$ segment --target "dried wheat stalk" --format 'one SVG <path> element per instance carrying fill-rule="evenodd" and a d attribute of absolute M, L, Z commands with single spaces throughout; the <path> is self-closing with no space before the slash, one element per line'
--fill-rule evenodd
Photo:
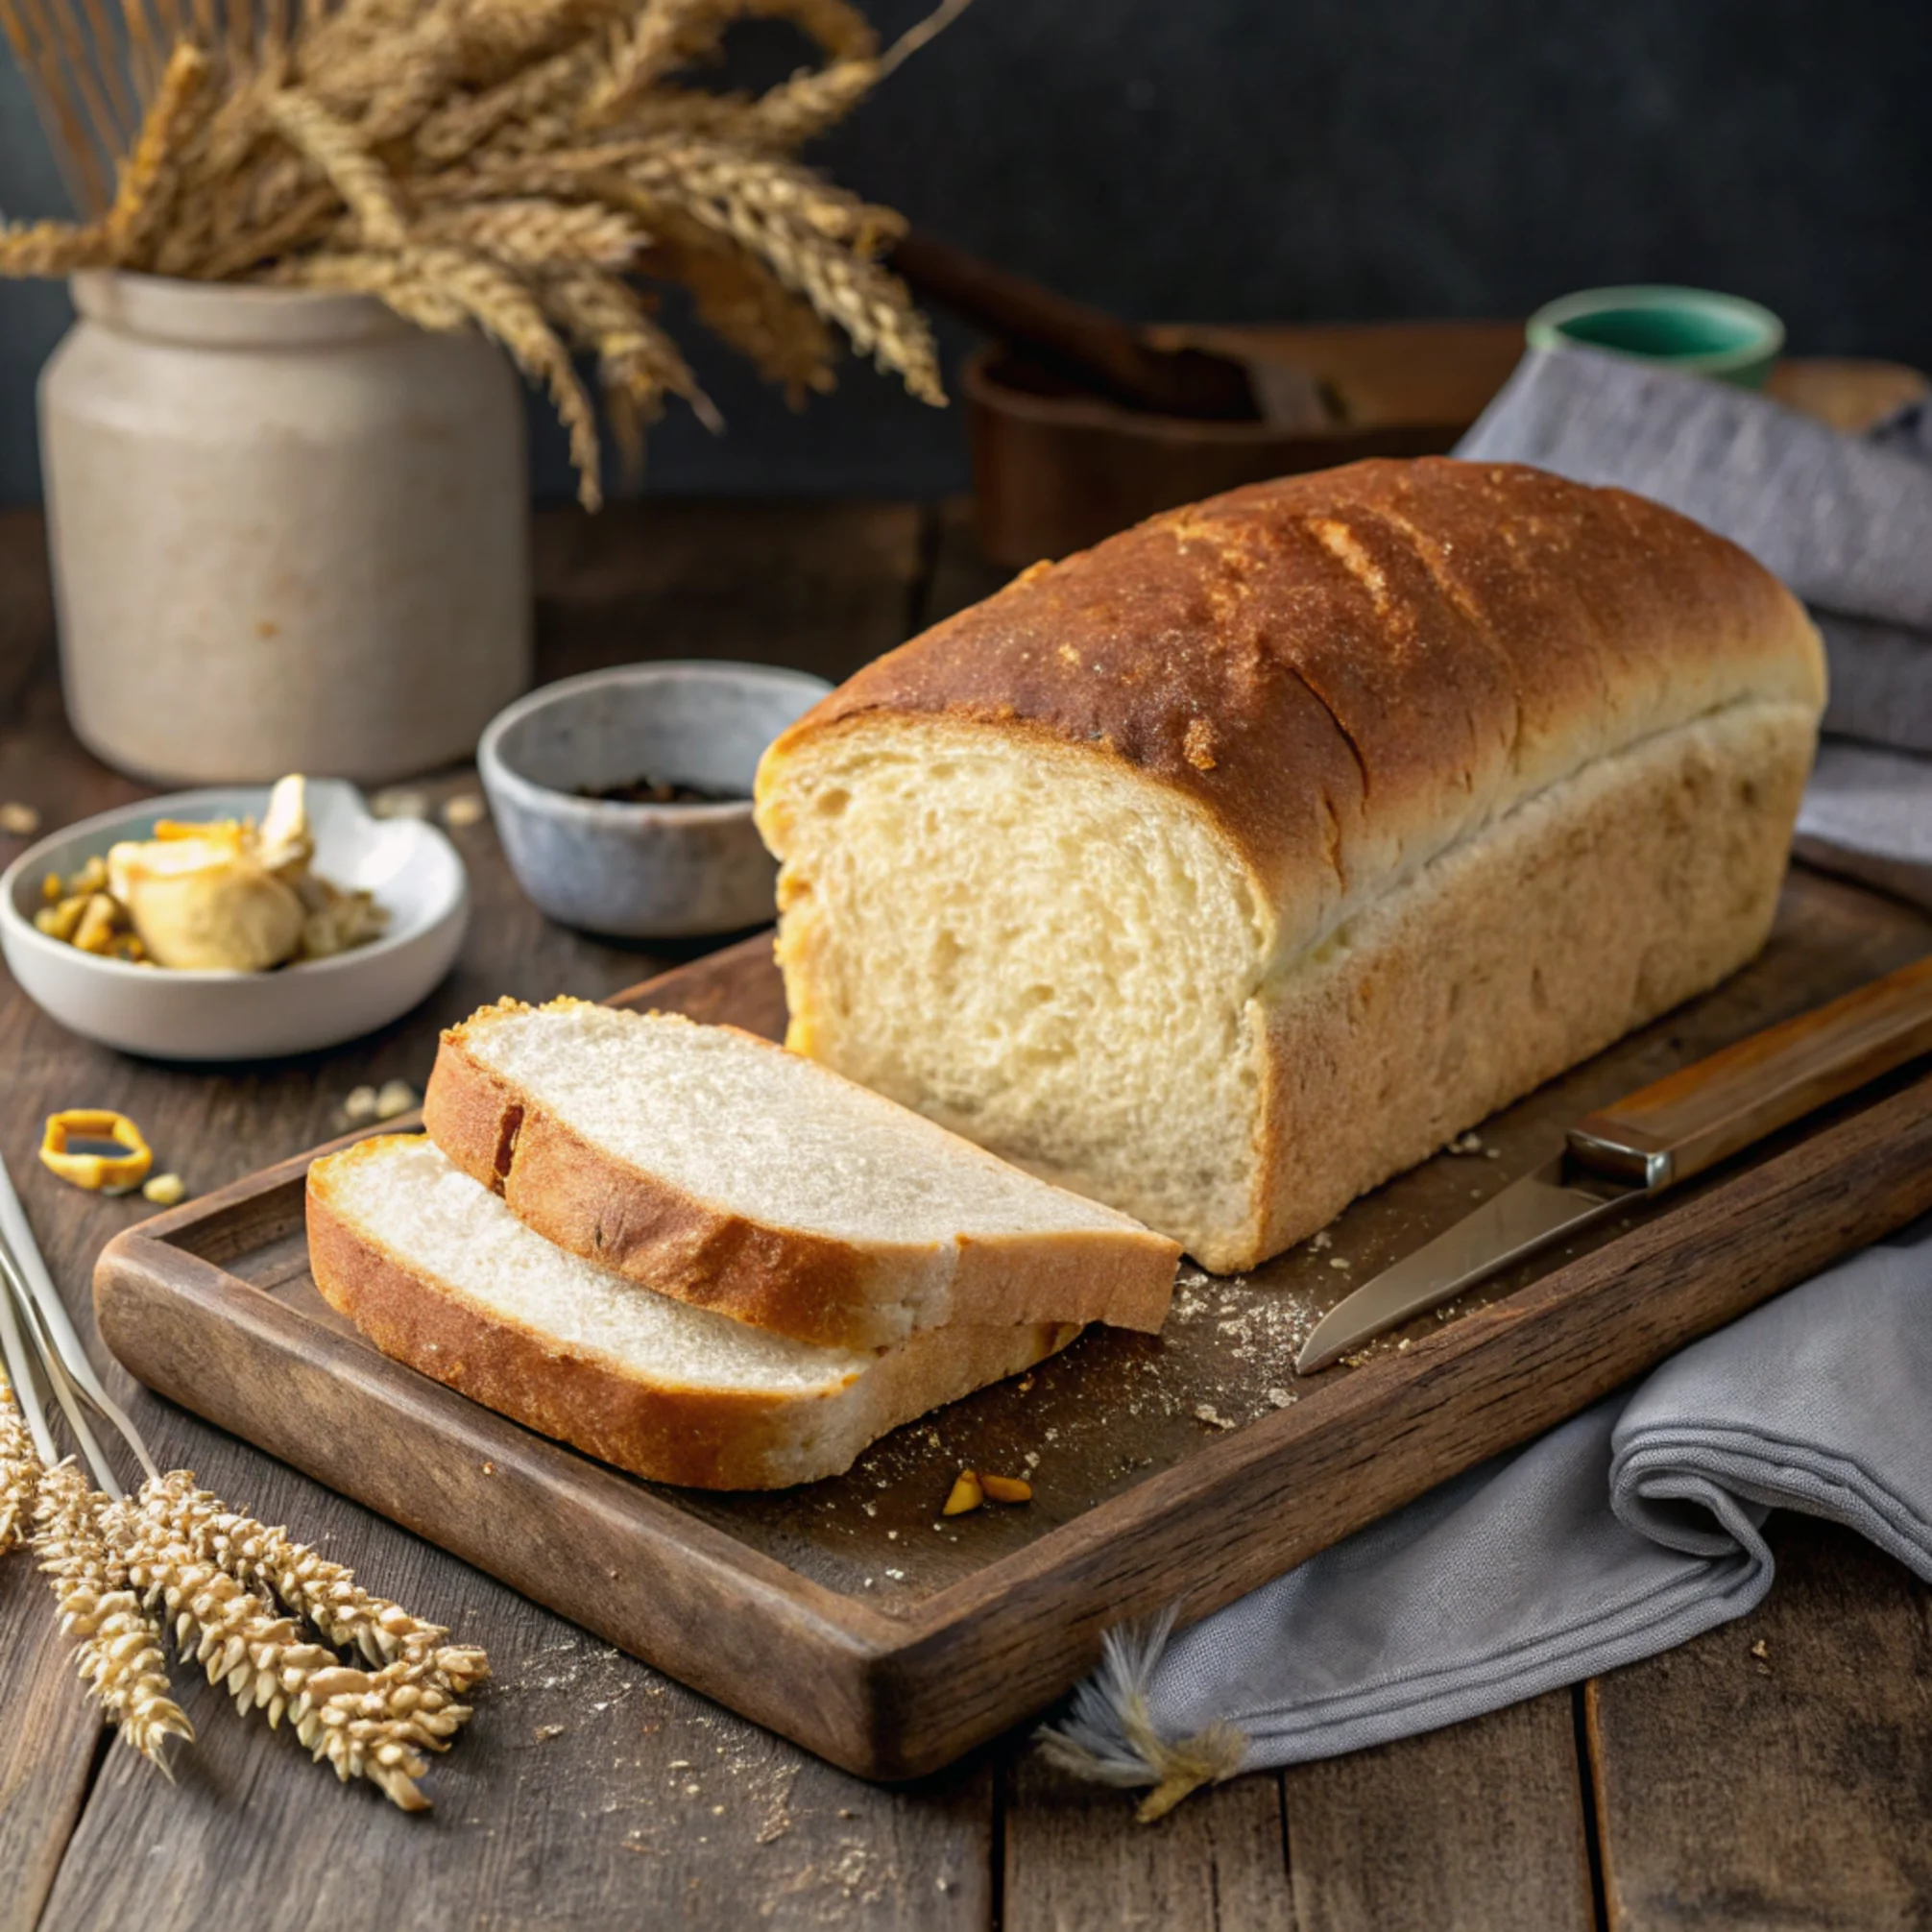
<path fill-rule="evenodd" d="M 487 1660 L 480 1649 L 445 1645 L 447 1630 L 413 1617 L 397 1604 L 361 1589 L 349 1569 L 292 1540 L 283 1529 L 267 1527 L 244 1514 L 228 1510 L 214 1496 L 198 1489 L 188 1472 L 175 1472 L 143 1487 L 141 1507 L 183 1547 L 204 1561 L 213 1562 L 243 1584 L 270 1590 L 291 1614 L 305 1617 L 336 1647 L 355 1650 L 378 1667 L 400 1663 L 427 1672 L 428 1679 L 454 1696 L 462 1696 L 489 1676 Z"/>
<path fill-rule="evenodd" d="M 885 54 L 852 0 L 123 0 L 125 67 L 99 63 L 101 0 L 0 0 L 0 13 L 89 222 L 0 228 L 0 276 L 46 276 L 112 265 L 205 279 L 249 278 L 372 295 L 425 329 L 482 328 L 550 394 L 567 426 L 586 504 L 600 500 L 598 425 L 571 351 L 592 358 L 619 444 L 635 458 L 644 427 L 672 394 L 715 420 L 683 355 L 621 275 L 678 280 L 690 289 L 698 317 L 796 398 L 833 384 L 833 327 L 927 402 L 944 401 L 930 332 L 880 256 L 902 229 L 897 217 L 840 190 L 791 158 L 966 4 L 952 0 Z M 787 20 L 814 44 L 821 60 L 758 96 L 704 91 L 680 78 L 718 51 L 733 22 L 754 16 Z"/>
<path fill-rule="evenodd" d="M 164 1747 L 168 1737 L 193 1738 L 193 1727 L 172 1698 L 157 1624 L 129 1587 L 129 1568 L 110 1540 L 107 1525 L 108 1498 L 92 1489 L 71 1459 L 39 1475 L 32 1544 L 58 1600 L 62 1631 L 78 1639 L 77 1664 L 92 1694 L 132 1747 L 165 1769 Z"/>
<path fill-rule="evenodd" d="M 300 1741 L 341 1778 L 365 1777 L 405 1811 L 425 1809 L 429 1802 L 417 1784 L 429 1768 L 424 1752 L 442 1751 L 471 1713 L 439 1676 L 438 1652 L 425 1649 L 372 1672 L 345 1665 L 333 1651 L 307 1639 L 296 1619 L 270 1608 L 262 1597 L 201 1553 L 206 1516 L 221 1507 L 195 1490 L 192 1477 L 181 1472 L 146 1485 L 136 1502 L 120 1507 L 113 1523 L 131 1585 L 165 1606 L 181 1649 L 205 1666 L 210 1683 L 224 1683 L 241 1710 L 261 1709 L 274 1728 L 286 1714 Z"/>
<path fill-rule="evenodd" d="M 4 1555 L 22 1539 L 23 1532 L 32 1520 L 41 1471 L 32 1438 L 4 1374 L 0 1374 L 0 1555 Z"/>

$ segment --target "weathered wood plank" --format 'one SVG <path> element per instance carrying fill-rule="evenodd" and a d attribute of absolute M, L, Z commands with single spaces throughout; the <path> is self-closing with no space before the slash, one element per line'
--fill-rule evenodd
<path fill-rule="evenodd" d="M 1003 1932 L 1296 1932 L 1285 1853 L 1279 1777 L 1259 1773 L 1195 1795 L 1155 1825 L 1137 1824 L 1132 1795 L 1075 1781 L 1045 1764 L 1021 1733 L 1006 1744 L 1003 1898 Z"/>
<path fill-rule="evenodd" d="M 1696 1926 L 1703 1932 L 1754 1932 L 1769 1926 L 1887 1932 L 1932 1925 L 1932 1587 L 1844 1529 L 1785 1514 L 1773 1519 L 1769 1534 L 1779 1569 L 1771 1594 L 1756 1611 L 1675 1651 L 1609 1675 L 1590 1686 L 1586 1703 L 1609 1925 L 1616 1932 Z"/>
<path fill-rule="evenodd" d="M 29 1554 L 15 1551 L 0 1563 L 0 1932 L 26 1932 L 36 1923 L 85 1798 L 103 1726 L 74 1688 L 75 1678 L 65 1647 L 52 1638 L 53 1601 Z"/>
<path fill-rule="evenodd" d="M 1558 1691 L 1472 1721 L 1357 1754 L 1292 1768 L 1284 1774 L 1288 1845 L 1298 1932 L 1590 1932 L 1595 1917 L 1571 1693 Z"/>

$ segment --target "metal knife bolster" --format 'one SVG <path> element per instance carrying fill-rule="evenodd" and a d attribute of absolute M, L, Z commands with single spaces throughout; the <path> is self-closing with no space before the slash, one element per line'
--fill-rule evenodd
<path fill-rule="evenodd" d="M 1657 1144 L 1640 1130 L 1626 1125 L 1615 1128 L 1596 1127 L 1589 1121 L 1568 1131 L 1567 1144 L 1570 1156 L 1579 1168 L 1651 1194 L 1669 1186 L 1678 1176 L 1672 1149 Z"/>

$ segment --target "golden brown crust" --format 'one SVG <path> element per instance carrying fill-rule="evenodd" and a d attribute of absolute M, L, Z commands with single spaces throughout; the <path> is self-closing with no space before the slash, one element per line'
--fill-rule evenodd
<path fill-rule="evenodd" d="M 1744 690 L 1822 702 L 1823 654 L 1800 606 L 1739 548 L 1663 507 L 1616 490 L 1590 489 L 1523 466 L 1370 461 L 1252 486 L 1151 519 L 954 616 L 859 672 L 788 731 L 766 757 L 773 775 L 799 742 L 863 717 L 939 715 L 1098 749 L 1204 807 L 1271 895 L 1293 900 L 1336 878 L 1345 893 L 1394 846 L 1443 828 L 1470 806 L 1536 789 L 1599 753 L 1727 701 Z"/>
<path fill-rule="evenodd" d="M 499 1195 L 520 1220 L 560 1246 L 662 1293 L 817 1346 L 872 1348 L 899 1340 L 905 1324 L 889 1307 L 895 1283 L 943 1260 L 937 1244 L 854 1243 L 795 1228 L 771 1226 L 705 1201 L 593 1144 L 477 1060 L 461 1026 L 444 1031 L 424 1100 L 424 1127 L 450 1162 Z M 1157 1333 L 1166 1316 L 1179 1250 L 1160 1236 L 1082 1232 L 962 1242 L 950 1292 L 955 1318 L 992 1326 L 1099 1321 Z"/>
<path fill-rule="evenodd" d="M 1521 1096 L 1727 977 L 1760 951 L 1775 914 L 1792 824 L 1810 763 L 1813 729 L 1801 706 L 1741 710 L 1653 742 L 1600 771 L 1539 824 L 1511 821 L 1452 857 L 1326 965 L 1292 975 L 1263 993 L 1268 1046 L 1250 1226 L 1193 1249 L 1202 1265 L 1220 1272 L 1247 1268 L 1326 1225 L 1353 1198 L 1429 1156 Z"/>
<path fill-rule="evenodd" d="M 651 1481 L 712 1489 L 777 1488 L 839 1473 L 877 1437 L 973 1389 L 1031 1365 L 1074 1339 L 1075 1327 L 959 1327 L 920 1335 L 824 1392 L 789 1395 L 654 1383 L 592 1351 L 568 1348 L 549 1336 L 473 1304 L 457 1287 L 415 1270 L 340 1216 L 328 1195 L 333 1163 L 379 1157 L 381 1139 L 374 1139 L 314 1164 L 306 1189 L 310 1269 L 324 1297 L 390 1357 L 539 1432 Z"/>

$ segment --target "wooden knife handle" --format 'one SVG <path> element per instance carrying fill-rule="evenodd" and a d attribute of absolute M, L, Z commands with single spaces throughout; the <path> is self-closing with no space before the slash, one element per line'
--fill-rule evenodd
<path fill-rule="evenodd" d="M 1770 1027 L 1588 1116 L 1570 1132 L 1570 1151 L 1584 1165 L 1654 1189 L 1690 1177 L 1809 1113 L 1932 1050 L 1932 954 L 1815 1010 Z"/>

